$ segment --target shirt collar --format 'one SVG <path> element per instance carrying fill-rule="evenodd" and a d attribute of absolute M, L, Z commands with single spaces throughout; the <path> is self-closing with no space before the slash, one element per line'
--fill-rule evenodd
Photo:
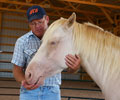
<path fill-rule="evenodd" d="M 32 31 L 31 30 L 28 34 L 28 37 L 32 36 L 33 35 L 34 35 Z"/>
<path fill-rule="evenodd" d="M 39 40 L 40 40 L 31 30 L 28 34 L 28 37 L 31 37 L 32 36 L 38 39 Z"/>

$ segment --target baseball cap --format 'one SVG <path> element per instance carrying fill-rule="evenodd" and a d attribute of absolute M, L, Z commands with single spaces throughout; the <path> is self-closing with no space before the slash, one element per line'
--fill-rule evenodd
<path fill-rule="evenodd" d="M 30 22 L 35 19 L 39 19 L 43 18 L 44 15 L 46 15 L 46 13 L 44 9 L 44 8 L 41 7 L 37 5 L 35 5 L 31 7 L 27 10 L 27 17 L 29 22 Z"/>

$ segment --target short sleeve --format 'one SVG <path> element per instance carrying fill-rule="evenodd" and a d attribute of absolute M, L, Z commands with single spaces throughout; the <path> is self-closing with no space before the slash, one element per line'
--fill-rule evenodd
<path fill-rule="evenodd" d="M 16 42 L 14 49 L 14 51 L 11 63 L 12 63 L 18 66 L 23 67 L 25 66 L 25 63 L 26 59 L 25 61 L 24 48 L 24 41 L 23 41 L 20 39 L 19 38 Z"/>

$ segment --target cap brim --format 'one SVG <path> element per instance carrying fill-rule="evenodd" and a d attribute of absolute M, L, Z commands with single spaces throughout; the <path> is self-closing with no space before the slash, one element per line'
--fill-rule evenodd
<path fill-rule="evenodd" d="M 31 17 L 31 19 L 30 17 L 28 21 L 30 22 L 36 19 L 42 19 L 44 17 L 42 16 L 35 15 Z"/>

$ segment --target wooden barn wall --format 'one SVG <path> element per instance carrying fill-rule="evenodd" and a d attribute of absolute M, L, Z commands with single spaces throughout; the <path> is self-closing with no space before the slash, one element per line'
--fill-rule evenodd
<path fill-rule="evenodd" d="M 13 52 L 14 48 L 14 45 L 17 39 L 17 38 L 26 33 L 29 29 L 28 30 L 28 25 L 26 19 L 26 17 L 24 16 L 20 16 L 19 14 L 13 13 L 2 13 L 1 29 L 0 34 L 0 50 L 1 52 L 5 51 L 9 52 Z M 0 63 L 0 69 L 10 69 L 12 70 L 13 65 L 10 63 L 4 63 L 4 61 L 6 61 L 10 62 L 12 58 L 12 54 L 6 53 L 0 53 L 0 61 L 3 61 L 1 62 Z M 8 72 L 10 73 L 6 72 L 0 72 L 0 77 L 13 77 L 12 73 Z"/>

